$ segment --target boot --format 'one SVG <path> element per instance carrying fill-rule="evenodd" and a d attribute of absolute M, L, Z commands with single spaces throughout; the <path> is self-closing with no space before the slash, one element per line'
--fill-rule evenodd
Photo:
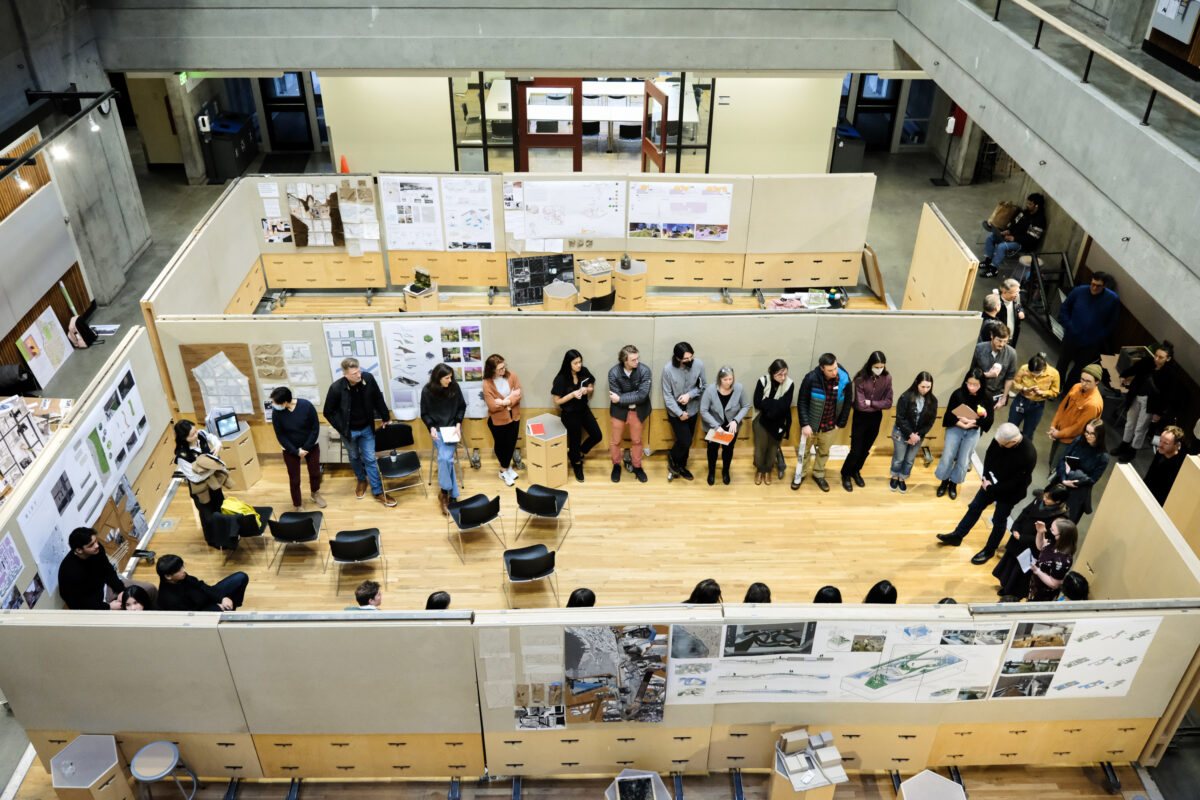
<path fill-rule="evenodd" d="M 448 516 L 448 512 L 449 496 L 447 490 L 439 490 L 439 501 L 441 513 Z"/>
<path fill-rule="evenodd" d="M 952 501 L 957 499 L 957 484 L 950 482 L 948 485 L 947 492 L 949 497 Z"/>
<path fill-rule="evenodd" d="M 711 486 L 715 484 L 715 463 L 710 463 L 708 467 L 707 478 L 707 483 Z"/>
<path fill-rule="evenodd" d="M 948 489 L 949 480 L 943 480 L 939 485 L 936 491 L 936 496 L 940 498 L 944 496 Z"/>
<path fill-rule="evenodd" d="M 729 465 L 723 465 L 722 470 L 722 481 L 724 485 L 729 485 L 731 480 L 730 476 Z"/>

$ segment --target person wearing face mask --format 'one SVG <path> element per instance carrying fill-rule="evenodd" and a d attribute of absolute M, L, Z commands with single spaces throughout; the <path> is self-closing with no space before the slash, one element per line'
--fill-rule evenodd
<path fill-rule="evenodd" d="M 661 377 L 661 386 L 669 423 L 676 439 L 667 456 L 668 471 L 670 475 L 677 475 L 692 481 L 693 475 L 687 468 L 688 456 L 700 410 L 700 402 L 706 386 L 706 376 L 703 362 L 694 356 L 693 346 L 686 342 L 679 342 L 674 347 L 671 361 L 663 366 Z"/>
<path fill-rule="evenodd" d="M 314 406 L 305 399 L 293 397 L 291 390 L 285 386 L 279 386 L 271 391 L 272 425 L 281 449 L 288 476 L 292 502 L 296 511 L 302 510 L 301 480 L 301 460 L 305 463 L 308 471 L 311 502 L 322 509 L 327 505 L 320 493 L 322 475 L 318 440 L 319 432 L 319 420 Z"/>
<path fill-rule="evenodd" d="M 866 486 L 860 472 L 878 435 L 884 410 L 891 408 L 893 404 L 892 376 L 886 370 L 886 355 L 880 351 L 873 351 L 853 379 L 853 414 L 851 424 L 851 442 L 850 449 L 841 469 L 842 484 L 845 491 L 853 491 L 852 481 L 860 487 Z"/>
<path fill-rule="evenodd" d="M 1056 483 L 1046 488 L 1039 497 L 1030 501 L 1020 512 L 1012 525 L 1010 539 L 1006 545 L 1004 553 L 991 573 L 999 581 L 998 596 L 1024 597 L 1028 594 L 1030 574 L 1021 568 L 1018 558 L 1026 551 L 1032 550 L 1036 553 L 1036 538 L 1040 525 L 1043 530 L 1051 527 L 1056 520 L 1068 517 L 1069 511 L 1066 501 L 1070 491 L 1066 486 Z"/>

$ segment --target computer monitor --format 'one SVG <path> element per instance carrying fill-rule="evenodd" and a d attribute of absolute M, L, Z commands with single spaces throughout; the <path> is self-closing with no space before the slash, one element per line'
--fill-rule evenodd
<path fill-rule="evenodd" d="M 238 432 L 240 424 L 236 414 L 232 413 L 216 417 L 214 421 L 218 437 L 223 438 L 234 435 Z"/>

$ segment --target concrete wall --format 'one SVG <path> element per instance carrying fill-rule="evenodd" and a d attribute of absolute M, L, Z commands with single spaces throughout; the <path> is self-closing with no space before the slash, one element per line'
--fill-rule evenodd
<path fill-rule="evenodd" d="M 832 78 L 720 78 L 713 116 L 710 171 L 716 173 L 774 174 L 806 174 L 828 172 L 834 131 L 836 126 L 843 76 Z"/>
<path fill-rule="evenodd" d="M 102 130 L 92 134 L 85 119 L 58 140 L 67 147 L 71 158 L 52 163 L 53 175 L 71 221 L 84 273 L 93 295 L 101 304 L 113 299 L 124 283 L 126 270 L 149 244 L 150 233 L 129 156 L 123 131 L 115 111 L 110 117 L 95 116 Z M 84 0 L 13 0 L 0 6 L 0 126 L 13 123 L 28 110 L 24 89 L 65 90 L 72 81 L 82 90 L 102 90 L 111 88 L 101 64 L 90 19 Z M 54 114 L 39 127 L 45 136 L 65 118 Z"/>
<path fill-rule="evenodd" d="M 341 77 L 319 72 L 327 127 L 329 131 L 332 160 L 336 166 L 344 156 L 351 170 L 357 172 L 454 171 L 454 156 L 452 142 L 450 99 L 447 77 Z"/>

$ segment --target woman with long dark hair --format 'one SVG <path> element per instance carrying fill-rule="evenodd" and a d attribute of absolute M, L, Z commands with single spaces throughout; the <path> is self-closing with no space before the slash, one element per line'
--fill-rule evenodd
<path fill-rule="evenodd" d="M 852 482 L 860 487 L 866 486 L 860 472 L 878 435 L 884 410 L 893 407 L 892 376 L 887 371 L 885 354 L 878 350 L 871 353 L 866 362 L 853 379 L 853 414 L 851 422 L 851 442 L 850 449 L 841 469 L 842 485 L 847 492 L 852 491 Z"/>
<path fill-rule="evenodd" d="M 450 500 L 459 498 L 459 491 L 456 473 L 455 456 L 457 444 L 461 439 L 461 426 L 466 410 L 466 402 L 456 381 L 453 370 L 443 362 L 433 367 L 429 381 L 422 390 L 420 405 L 421 418 L 429 430 L 432 439 L 438 466 L 439 501 L 443 515 L 447 514 Z M 453 429 L 453 436 L 443 436 L 442 429 Z"/>
<path fill-rule="evenodd" d="M 938 401 L 933 392 L 933 377 L 928 371 L 921 371 L 916 376 L 911 386 L 901 394 L 896 406 L 895 423 L 892 433 L 893 445 L 893 456 L 890 469 L 890 488 L 904 493 L 907 489 L 906 481 L 911 473 L 915 457 L 937 418 Z"/>
<path fill-rule="evenodd" d="M 510 466 L 520 428 L 520 403 L 522 392 L 518 376 L 508 369 L 504 357 L 498 354 L 488 356 L 484 368 L 482 393 L 489 412 L 487 423 L 493 437 L 495 453 L 502 469 L 499 476 L 509 487 L 514 484 L 517 474 Z"/>
<path fill-rule="evenodd" d="M 958 486 L 964 481 L 971 464 L 971 457 L 982 433 L 989 429 L 994 418 L 994 404 L 984 390 L 985 374 L 979 367 L 972 367 L 965 377 L 962 385 L 951 394 L 942 423 L 946 429 L 942 455 L 935 470 L 935 476 L 940 482 L 936 493 L 939 498 L 948 493 L 952 500 L 956 499 Z M 959 417 L 955 411 L 964 406 L 973 413 Z"/>
<path fill-rule="evenodd" d="M 584 365 L 581 353 L 574 349 L 568 349 L 564 355 L 560 368 L 554 379 L 551 391 L 553 401 L 559 409 L 562 422 L 567 431 L 568 458 L 577 481 L 584 482 L 583 460 L 587 453 L 603 439 L 601 430 L 587 402 L 595 390 L 595 378 Z M 588 438 L 582 438 L 585 432 Z"/>
<path fill-rule="evenodd" d="M 781 443 L 789 434 L 792 420 L 791 409 L 795 387 L 788 375 L 788 364 L 782 359 L 775 359 L 768 368 L 767 373 L 757 380 L 753 396 L 754 417 L 753 422 L 754 446 L 755 484 L 771 483 L 771 473 L 776 467 L 776 459 Z"/>
<path fill-rule="evenodd" d="M 222 488 L 228 476 L 224 463 L 220 459 L 221 439 L 210 435 L 190 420 L 181 420 L 174 425 L 176 467 L 187 479 L 190 493 L 197 506 L 218 511 L 224 500 Z"/>

